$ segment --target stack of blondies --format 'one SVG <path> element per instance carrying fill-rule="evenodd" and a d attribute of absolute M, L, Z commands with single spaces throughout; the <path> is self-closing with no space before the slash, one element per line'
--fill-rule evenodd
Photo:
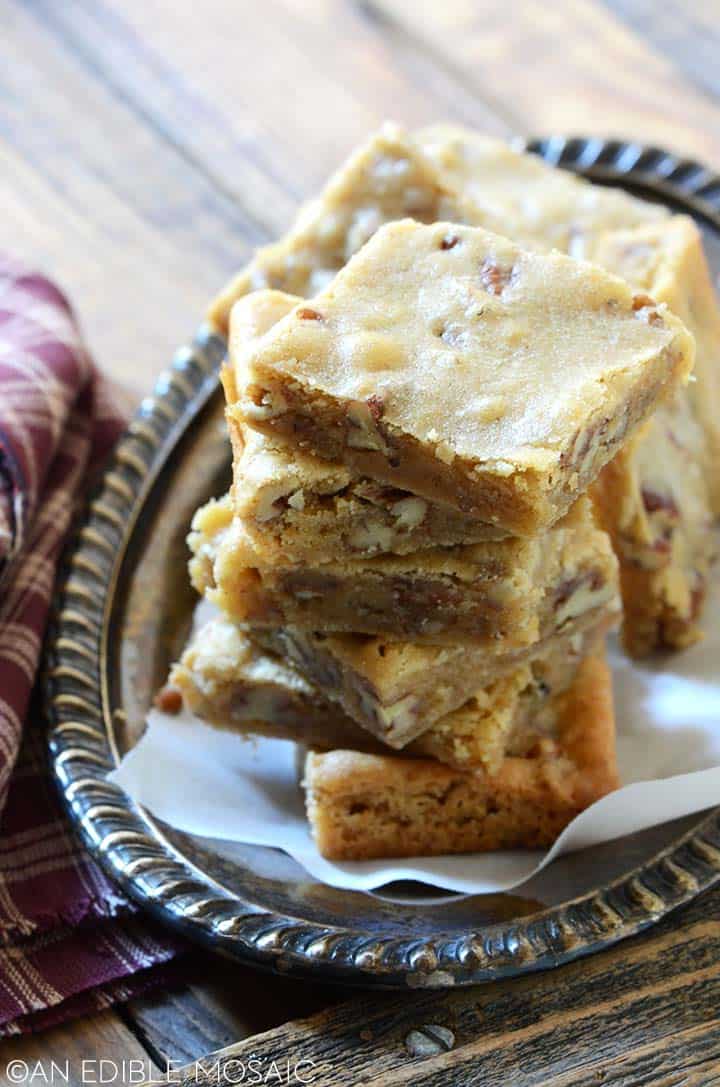
<path fill-rule="evenodd" d="M 350 159 L 282 241 L 261 251 L 215 303 L 210 318 L 229 338 L 223 379 L 233 454 L 231 493 L 197 511 L 190 536 L 192 581 L 218 610 L 194 638 L 170 676 L 193 711 L 224 728 L 291 739 L 308 747 L 304 776 L 309 820 L 321 853 L 336 860 L 546 846 L 576 814 L 617 785 L 611 688 L 603 638 L 619 617 L 618 562 L 623 601 L 625 643 L 632 652 L 688 644 L 696 635 L 711 552 L 709 526 L 720 499 L 710 486 L 720 447 L 717 402 L 717 312 L 698 234 L 690 221 L 619 192 L 597 188 L 498 143 L 455 129 L 435 129 L 414 138 L 388 125 Z M 685 387 L 704 333 L 708 359 L 698 358 L 696 385 Z"/>

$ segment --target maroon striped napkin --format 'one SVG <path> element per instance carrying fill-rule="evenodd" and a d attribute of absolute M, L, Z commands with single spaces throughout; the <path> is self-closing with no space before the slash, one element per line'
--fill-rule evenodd
<path fill-rule="evenodd" d="M 33 690 L 58 560 L 89 471 L 110 449 L 124 425 L 90 359 L 67 300 L 51 282 L 12 259 L 0 256 L 0 1036 L 34 1029 L 129 998 L 162 976 L 157 965 L 168 962 L 180 945 L 141 918 L 85 852 L 62 809 L 49 773 L 42 719 Z"/>

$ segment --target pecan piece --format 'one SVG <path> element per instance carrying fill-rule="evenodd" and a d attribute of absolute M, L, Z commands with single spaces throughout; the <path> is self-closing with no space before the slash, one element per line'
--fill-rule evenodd
<path fill-rule="evenodd" d="M 378 422 L 382 417 L 384 413 L 384 401 L 379 395 L 374 394 L 369 397 L 366 400 L 371 415 L 374 422 Z"/>
<path fill-rule="evenodd" d="M 638 294 L 633 297 L 633 310 L 637 316 L 652 325 L 659 325 L 664 323 L 662 317 L 657 310 L 657 303 L 649 296 L 645 294 Z"/>
<path fill-rule="evenodd" d="M 514 269 L 502 267 L 489 258 L 486 258 L 481 267 L 480 272 L 480 280 L 483 287 L 488 293 L 493 294 L 497 296 L 501 295 L 505 288 L 511 281 Z"/>
<path fill-rule="evenodd" d="M 585 589 L 590 592 L 596 592 L 604 586 L 605 582 L 600 571 L 595 570 L 588 573 L 579 574 L 560 583 L 555 593 L 555 604 L 557 608 L 566 603 L 579 589 Z"/>
<path fill-rule="evenodd" d="M 168 683 L 157 692 L 153 701 L 156 708 L 162 712 L 169 714 L 176 715 L 180 713 L 183 707 L 183 698 L 180 689 Z"/>
<path fill-rule="evenodd" d="M 707 587 L 706 580 L 702 574 L 696 572 L 697 576 L 697 583 L 691 592 L 690 601 L 690 618 L 694 621 L 698 619 L 702 611 L 705 599 Z"/>
<path fill-rule="evenodd" d="M 660 511 L 667 512 L 672 518 L 679 518 L 679 509 L 673 497 L 669 495 L 664 495 L 647 487 L 642 487 L 641 494 L 644 508 L 647 513 L 651 514 Z"/>

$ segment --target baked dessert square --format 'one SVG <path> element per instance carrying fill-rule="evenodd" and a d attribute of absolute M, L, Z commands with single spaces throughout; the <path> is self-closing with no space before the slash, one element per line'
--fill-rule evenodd
<path fill-rule="evenodd" d="M 666 220 L 669 216 L 668 208 L 635 197 L 619 189 L 597 185 L 566 170 L 549 165 L 537 155 L 514 148 L 506 143 L 458 125 L 436 124 L 415 133 L 418 143 L 443 174 L 473 205 L 476 223 L 506 235 L 533 250 L 549 251 L 554 248 L 578 258 L 592 259 L 592 245 L 598 233 L 619 228 L 628 228 Z"/>
<path fill-rule="evenodd" d="M 661 223 L 634 230 L 616 231 L 599 238 L 593 251 L 596 259 L 683 316 L 696 337 L 697 353 L 693 382 L 660 408 L 605 469 L 591 489 L 601 521 L 611 536 L 620 564 L 624 611 L 623 641 L 630 654 L 640 657 L 658 648 L 683 648 L 701 637 L 700 622 L 711 563 L 717 552 L 717 539 L 711 528 L 715 513 L 712 491 L 720 475 L 720 455 L 715 443 L 720 417 L 720 323 L 698 229 L 690 219 L 679 215 Z"/>
<path fill-rule="evenodd" d="M 328 698 L 339 704 L 347 715 L 389 747 L 401 749 L 476 695 L 477 691 L 531 661 L 535 670 L 542 670 L 553 652 L 575 659 L 592 643 L 618 622 L 619 604 L 616 598 L 604 607 L 585 614 L 573 622 L 574 633 L 559 633 L 538 643 L 531 649 L 508 651 L 491 657 L 483 647 L 472 645 L 434 646 L 386 641 L 382 638 L 359 635 L 327 635 L 295 628 L 256 628 L 251 631 L 252 640 L 270 652 L 285 659 Z"/>
<path fill-rule="evenodd" d="M 507 849 L 548 847 L 572 818 L 618 786 L 614 723 L 610 675 L 602 652 L 585 659 L 572 686 L 556 700 L 557 741 L 547 741 L 528 757 L 507 757 L 495 775 L 457 770 L 435 761 L 341 750 L 309 753 L 305 764 L 304 781 L 308 817 L 319 852 L 330 860 L 364 860 L 376 858 L 422 856 Z"/>
<path fill-rule="evenodd" d="M 242 522 L 227 499 L 212 503 L 196 512 L 188 542 L 194 556 L 190 564 L 192 583 L 235 622 L 268 627 L 292 625 L 314 631 L 378 634 L 397 640 L 441 644 L 463 642 L 485 646 L 489 658 L 510 650 L 527 648 L 560 631 L 571 632 L 578 617 L 602 610 L 616 594 L 616 561 L 606 533 L 597 528 L 589 500 L 581 498 L 570 512 L 543 535 L 527 539 L 512 537 L 451 548 L 427 550 L 406 556 L 379 555 L 365 559 L 336 560 L 315 566 L 289 564 L 281 559 L 275 564 L 264 564 L 262 555 L 255 551 Z"/>
<path fill-rule="evenodd" d="M 256 647 L 243 630 L 219 616 L 203 624 L 170 672 L 169 686 L 180 692 L 185 704 L 198 716 L 217 726 L 247 736 L 259 735 L 287 739 L 309 746 L 381 752 L 387 749 L 380 740 L 360 726 L 280 658 Z M 589 637 L 566 641 L 546 658 L 523 665 L 476 692 L 465 704 L 438 721 L 403 750 L 406 755 L 433 757 L 454 767 L 483 767 L 490 772 L 495 771 L 506 754 L 527 754 L 542 738 L 554 737 L 553 699 L 571 684 L 587 648 L 597 640 Z"/>
<path fill-rule="evenodd" d="M 403 554 L 434 547 L 468 543 L 503 535 L 495 527 L 468 518 L 452 508 L 431 503 L 425 499 L 369 479 L 356 478 L 346 466 L 273 444 L 269 438 L 250 428 L 232 427 L 233 451 L 233 473 L 232 502 L 256 551 L 272 562 L 312 563 L 327 562 L 340 556 L 369 555 L 381 552 Z M 248 346 L 256 341 L 299 302 L 299 298 L 276 291 L 258 290 L 237 301 L 233 311 L 234 338 Z M 229 404 L 238 399 L 235 368 L 225 365 L 221 374 Z"/>
<path fill-rule="evenodd" d="M 475 222 L 472 206 L 432 160 L 426 156 L 417 142 L 400 126 L 388 122 L 351 154 L 330 179 L 321 194 L 302 208 L 289 232 L 277 242 L 259 249 L 249 264 L 223 290 L 209 308 L 208 319 L 222 334 L 227 334 L 230 310 L 237 299 L 254 290 L 270 287 L 308 298 L 325 288 L 335 274 L 384 222 L 407 217 L 423 222 L 447 219 L 460 222 Z"/>
<path fill-rule="evenodd" d="M 687 378 L 693 362 L 694 342 L 678 319 L 598 268 L 559 254 L 532 254 L 482 229 L 441 223 L 425 226 L 406 220 L 383 226 L 310 305 L 300 304 L 251 348 L 231 337 L 230 350 L 244 384 L 226 411 L 230 427 L 248 425 L 285 444 L 346 465 L 355 472 L 448 506 L 511 533 L 532 536 L 556 521 L 657 404 Z"/>
<path fill-rule="evenodd" d="M 591 258 L 630 282 L 636 290 L 643 291 L 657 302 L 666 304 L 683 322 L 695 339 L 696 351 L 693 379 L 685 388 L 691 411 L 702 431 L 704 445 L 696 451 L 704 472 L 713 514 L 720 515 L 720 307 L 703 246 L 702 235 L 696 223 L 687 216 L 677 215 L 661 222 L 630 230 L 619 230 L 599 235 L 591 249 Z"/>

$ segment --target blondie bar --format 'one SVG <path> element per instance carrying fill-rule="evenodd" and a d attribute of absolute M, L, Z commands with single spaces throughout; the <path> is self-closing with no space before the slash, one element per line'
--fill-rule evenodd
<path fill-rule="evenodd" d="M 704 437 L 704 446 L 697 450 L 705 476 L 713 512 L 720 515 L 720 308 L 703 247 L 702 236 L 698 227 L 689 217 L 677 215 L 668 220 L 638 229 L 614 231 L 598 236 L 591 250 L 591 258 L 630 282 L 636 290 L 645 292 L 657 302 L 666 304 L 684 323 L 696 341 L 696 355 L 692 381 L 687 386 L 686 395 Z"/>
<path fill-rule="evenodd" d="M 318 198 L 303 206 L 289 232 L 280 241 L 259 249 L 250 263 L 227 285 L 210 306 L 209 321 L 225 335 L 234 301 L 262 287 L 271 287 L 309 297 L 319 292 L 381 224 L 406 216 L 426 223 L 442 219 L 482 226 L 497 233 L 513 236 L 533 248 L 558 248 L 577 256 L 585 255 L 585 237 L 591 238 L 597 229 L 638 225 L 667 215 L 664 208 L 591 183 L 544 164 L 537 156 L 524 154 L 470 130 L 448 125 L 435 126 L 412 136 L 396 124 L 386 124 L 348 158 L 329 181 Z"/>
<path fill-rule="evenodd" d="M 710 564 L 715 556 L 717 541 L 711 527 L 714 515 L 712 489 L 717 487 L 720 452 L 716 445 L 720 414 L 720 323 L 698 229 L 692 221 L 680 215 L 664 222 L 634 230 L 612 232 L 597 239 L 593 257 L 681 315 L 697 338 L 697 353 L 694 381 L 665 403 L 603 471 L 591 489 L 603 524 L 610 534 L 620 562 L 624 610 L 623 639 L 628 652 L 638 657 L 658 648 L 683 648 L 701 637 L 699 622 L 705 598 Z"/>
<path fill-rule="evenodd" d="M 213 618 L 200 628 L 170 673 L 170 685 L 180 691 L 186 704 L 195 714 L 213 724 L 246 736 L 266 735 L 326 749 L 342 748 L 380 753 L 388 747 L 353 720 L 277 656 L 261 651 L 238 627 L 222 618 Z M 465 704 L 435 723 L 403 750 L 406 755 L 432 757 L 455 767 L 482 767 L 493 773 L 506 754 L 523 754 L 533 749 L 541 739 L 554 736 L 554 699 L 572 683 L 590 639 L 581 639 L 575 648 L 567 641 L 546 659 L 521 666 L 476 692 Z"/>
<path fill-rule="evenodd" d="M 697 346 L 694 379 L 687 391 L 707 441 L 703 462 L 715 514 L 720 514 L 720 312 L 698 226 L 687 216 L 672 216 L 666 207 L 646 202 L 617 189 L 608 189 L 546 164 L 538 156 L 514 150 L 506 144 L 458 126 L 438 124 L 415 134 L 426 153 L 452 182 L 478 209 L 476 221 L 480 222 L 483 209 L 493 217 L 497 231 L 534 250 L 545 251 L 553 248 L 594 261 L 630 282 L 636 290 L 647 292 L 657 303 L 666 303 L 694 336 Z"/>
<path fill-rule="evenodd" d="M 354 471 L 450 507 L 509 532 L 531 536 L 560 518 L 653 407 L 687 378 L 693 362 L 694 342 L 678 319 L 599 268 L 558 254 L 531 254 L 481 229 L 441 223 L 425 226 L 406 220 L 381 227 L 311 305 L 299 305 L 252 347 L 230 342 L 246 383 L 227 410 L 230 427 L 249 425 L 283 443 L 349 466 Z"/>
<path fill-rule="evenodd" d="M 622 640 L 629 654 L 641 657 L 658 648 L 684 648 L 701 638 L 700 620 L 706 595 L 710 566 L 718 551 L 706 482 L 695 450 L 702 434 L 685 398 L 660 410 L 603 471 L 591 490 L 600 522 L 610 534 L 619 562 L 623 611 Z"/>
<path fill-rule="evenodd" d="M 616 594 L 617 564 L 606 533 L 596 528 L 589 500 L 583 496 L 563 519 L 542 535 L 528 539 L 511 537 L 476 544 L 422 551 L 408 556 L 380 555 L 364 559 L 338 560 L 311 567 L 282 561 L 268 566 L 254 549 L 241 519 L 232 513 L 231 501 L 213 502 L 196 512 L 188 542 L 195 557 L 191 562 L 192 583 L 234 621 L 264 627 L 292 625 L 316 631 L 379 634 L 398 640 L 443 644 L 461 641 L 485 646 L 489 658 L 510 650 L 527 648 L 561 630 L 570 630 L 581 615 L 600 612 Z"/>
<path fill-rule="evenodd" d="M 435 761 L 341 750 L 310 753 L 306 759 L 304 780 L 308 817 L 319 852 L 331 860 L 348 860 L 547 847 L 577 814 L 618 786 L 610 673 L 602 653 L 585 659 L 572 686 L 555 701 L 557 741 L 547 741 L 528 757 L 507 757 L 492 777 L 483 771 L 463 772 Z"/>
<path fill-rule="evenodd" d="M 554 248 L 575 257 L 590 259 L 593 242 L 599 232 L 663 221 L 670 214 L 665 207 L 636 198 L 618 189 L 604 187 L 547 164 L 537 155 L 517 150 L 505 143 L 460 126 L 439 123 L 416 133 L 416 139 L 444 176 L 474 207 L 473 222 L 497 231 L 534 250 L 548 251 Z"/>
<path fill-rule="evenodd" d="M 286 448 L 274 446 L 266 436 L 248 430 L 243 451 L 234 466 L 233 503 L 255 550 L 269 562 L 326 563 L 342 555 L 362 557 L 380 553 L 408 554 L 430 548 L 444 547 L 502 537 L 502 532 L 494 526 L 469 519 L 457 511 L 399 489 L 368 479 L 356 478 L 345 466 L 300 453 L 292 457 Z"/>
<path fill-rule="evenodd" d="M 491 656 L 484 648 L 472 645 L 436 646 L 392 642 L 360 635 L 325 635 L 295 628 L 256 628 L 251 631 L 252 639 L 267 650 L 290 661 L 304 677 L 344 709 L 347 715 L 390 747 L 400 750 L 442 718 L 466 703 L 482 688 L 531 661 L 546 661 L 564 652 L 569 660 L 578 657 L 592 641 L 600 638 L 619 619 L 619 602 L 615 601 L 572 622 L 573 634 L 559 633 L 528 649 L 511 651 Z"/>
<path fill-rule="evenodd" d="M 474 210 L 449 179 L 424 153 L 417 142 L 400 126 L 387 123 L 356 150 L 331 178 L 320 196 L 303 207 L 290 231 L 278 242 L 259 249 L 250 264 L 229 283 L 211 305 L 207 318 L 220 331 L 226 335 L 231 307 L 236 299 L 259 288 L 271 287 L 306 297 L 316 294 L 330 282 L 335 274 L 383 223 L 407 216 L 426 223 L 445 218 L 461 222 L 476 222 Z"/>

